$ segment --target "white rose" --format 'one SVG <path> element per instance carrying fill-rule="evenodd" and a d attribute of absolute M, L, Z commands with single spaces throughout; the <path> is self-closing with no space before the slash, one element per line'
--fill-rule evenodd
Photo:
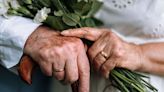
<path fill-rule="evenodd" d="M 34 22 L 39 23 L 41 23 L 47 19 L 48 15 L 51 11 L 50 8 L 47 8 L 45 7 L 43 8 L 37 12 L 36 16 L 34 18 Z"/>

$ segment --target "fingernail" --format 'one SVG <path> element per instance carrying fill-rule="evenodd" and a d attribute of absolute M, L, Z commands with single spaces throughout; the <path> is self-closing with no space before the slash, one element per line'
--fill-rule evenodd
<path fill-rule="evenodd" d="M 62 30 L 61 34 L 64 35 L 68 34 L 70 32 L 67 30 L 63 31 Z"/>

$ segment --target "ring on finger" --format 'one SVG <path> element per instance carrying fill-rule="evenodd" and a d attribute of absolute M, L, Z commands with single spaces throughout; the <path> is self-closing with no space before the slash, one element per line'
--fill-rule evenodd
<path fill-rule="evenodd" d="M 100 53 L 106 60 L 108 58 L 108 54 L 103 51 L 101 51 Z"/>

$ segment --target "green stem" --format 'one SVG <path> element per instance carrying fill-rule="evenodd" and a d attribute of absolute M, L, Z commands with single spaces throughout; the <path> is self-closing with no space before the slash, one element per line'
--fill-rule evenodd
<path fill-rule="evenodd" d="M 139 92 L 144 92 L 144 90 L 142 88 L 138 87 L 137 85 L 139 85 L 134 81 L 127 78 L 127 77 L 121 74 L 117 71 L 116 70 L 112 70 L 112 73 L 115 74 L 113 76 L 116 76 L 121 79 L 125 82 L 131 85 L 131 86 L 133 86 L 136 90 L 138 90 Z M 136 85 L 137 84 L 137 85 Z"/>

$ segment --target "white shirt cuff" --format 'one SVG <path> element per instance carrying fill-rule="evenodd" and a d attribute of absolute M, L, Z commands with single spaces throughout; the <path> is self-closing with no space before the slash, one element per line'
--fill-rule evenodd
<path fill-rule="evenodd" d="M 23 53 L 23 49 L 26 41 L 31 34 L 40 24 L 35 23 L 30 19 L 17 16 L 13 16 L 6 19 L 0 16 L 0 64 L 7 68 L 10 68 L 18 64 L 21 57 Z"/>

